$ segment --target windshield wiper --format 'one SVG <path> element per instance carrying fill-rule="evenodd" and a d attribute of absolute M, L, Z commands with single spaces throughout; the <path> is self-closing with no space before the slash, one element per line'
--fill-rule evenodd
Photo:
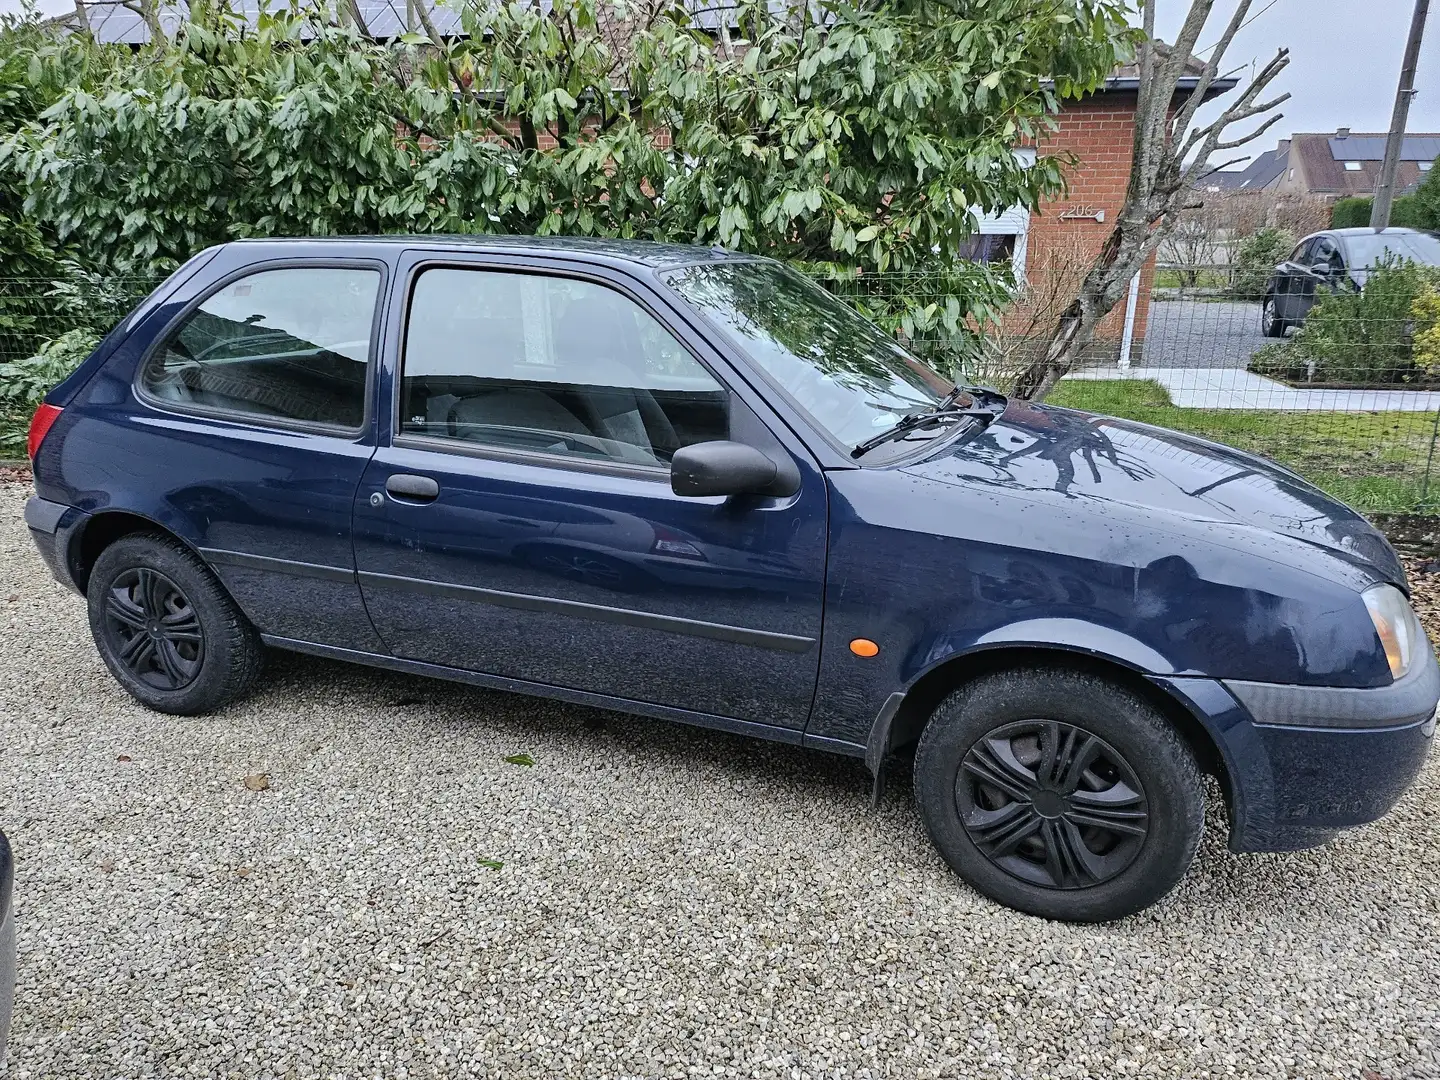
<path fill-rule="evenodd" d="M 992 420 L 1004 410 L 1007 400 L 1002 395 L 974 388 L 957 385 L 947 396 L 931 408 L 905 416 L 890 428 L 856 445 L 851 451 L 851 457 L 856 458 L 887 442 L 898 440 L 915 431 L 937 425 L 948 420 L 975 417 Z M 955 403 L 967 395 L 974 402 L 986 399 L 994 399 L 989 407 L 960 407 Z"/>

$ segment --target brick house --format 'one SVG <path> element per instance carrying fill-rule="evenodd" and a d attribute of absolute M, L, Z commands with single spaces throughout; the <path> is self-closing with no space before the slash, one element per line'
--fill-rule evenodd
<path fill-rule="evenodd" d="M 1069 190 L 1060 198 L 1045 201 L 1033 214 L 1020 208 L 980 220 L 981 239 L 972 247 L 972 256 L 980 259 L 1012 257 L 1017 272 L 1038 289 L 1037 275 L 1074 274 L 1077 260 L 1087 263 L 1098 253 L 1123 204 L 1130 175 L 1139 80 L 1136 66 L 1121 66 L 1095 93 L 1063 105 L 1055 129 L 1034 146 L 1016 151 L 1034 160 L 1035 153 L 1072 155 L 1076 163 L 1068 172 Z M 1088 361 L 1096 363 L 1120 361 L 1127 320 L 1131 325 L 1129 357 L 1138 359 L 1145 335 L 1154 265 L 1152 259 L 1133 286 L 1127 304 L 1117 308 L 1100 324 Z M 1191 61 L 1192 74 L 1181 78 L 1177 87 L 1177 105 L 1197 86 L 1200 63 Z M 1237 79 L 1215 79 L 1207 91 L 1206 101 L 1237 86 Z"/>

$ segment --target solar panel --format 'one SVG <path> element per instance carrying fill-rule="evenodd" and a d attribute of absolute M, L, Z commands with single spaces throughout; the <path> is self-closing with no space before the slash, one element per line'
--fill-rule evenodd
<path fill-rule="evenodd" d="M 1330 151 L 1335 161 L 1378 161 L 1384 158 L 1386 139 L 1380 136 L 1352 136 L 1341 138 L 1332 136 L 1328 140 Z M 1408 136 L 1403 140 L 1400 161 L 1427 161 L 1440 157 L 1440 136 Z"/>
<path fill-rule="evenodd" d="M 150 40 L 149 28 L 140 16 L 117 0 L 92 0 L 86 6 L 92 32 L 97 40 L 105 43 L 144 44 Z M 360 13 L 371 35 L 378 38 L 395 38 L 407 32 L 406 0 L 357 0 Z M 427 9 L 437 31 L 443 37 L 463 35 L 459 8 L 436 3 Z M 188 4 L 183 0 L 169 0 L 160 7 L 159 17 L 162 29 L 172 36 L 188 17 Z M 269 4 L 269 11 L 316 12 L 328 21 L 338 17 L 335 4 L 313 3 Z M 247 23 L 255 24 L 262 8 L 258 0 L 232 0 L 231 9 Z M 414 24 L 417 31 L 424 29 L 417 17 Z"/>
<path fill-rule="evenodd" d="M 140 16 L 117 0 L 91 0 L 86 4 L 92 31 L 98 41 L 142 45 L 149 41 L 149 30 Z M 406 0 L 357 0 L 361 16 L 373 38 L 391 39 L 407 33 Z M 737 0 L 688 0 L 695 26 L 712 31 L 718 30 L 723 19 L 733 27 L 738 6 Z M 459 1 L 449 7 L 441 0 L 430 5 L 428 10 L 437 31 L 442 37 L 464 36 Z M 277 0 L 267 6 L 270 11 L 316 12 L 328 21 L 337 18 L 337 9 L 342 0 L 295 0 L 291 3 Z M 167 34 L 173 35 L 188 16 L 187 0 L 166 0 L 160 6 L 160 21 Z M 259 0 L 232 0 L 231 7 L 246 22 L 254 24 L 262 7 Z M 771 14 L 780 15 L 797 9 L 807 0 L 766 0 Z M 810 17 L 812 22 L 832 22 L 834 14 L 812 3 Z M 550 0 L 541 0 L 541 9 L 549 12 Z M 424 28 L 417 17 L 414 24 L 418 32 Z"/>

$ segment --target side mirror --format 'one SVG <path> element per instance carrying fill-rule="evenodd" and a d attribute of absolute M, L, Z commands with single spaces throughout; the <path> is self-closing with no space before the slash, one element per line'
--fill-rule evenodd
<path fill-rule="evenodd" d="M 798 492 L 801 480 L 798 470 L 788 457 L 780 461 L 749 445 L 731 441 L 718 440 L 692 444 L 681 448 L 674 453 L 671 465 L 671 487 L 676 495 L 690 497 L 743 495 L 748 494 L 785 497 Z"/>
<path fill-rule="evenodd" d="M 1322 261 L 1314 264 L 1310 267 L 1310 271 L 1317 276 L 1326 277 L 1331 275 L 1332 269 L 1329 263 Z"/>

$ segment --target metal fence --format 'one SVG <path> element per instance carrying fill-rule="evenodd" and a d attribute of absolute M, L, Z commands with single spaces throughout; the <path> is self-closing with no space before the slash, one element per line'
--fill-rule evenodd
<path fill-rule="evenodd" d="M 1440 514 L 1440 465 L 1436 453 L 1440 400 L 1440 273 L 1412 268 L 1368 280 L 1364 289 L 1315 287 L 1313 282 L 1280 282 L 1283 295 L 1265 304 L 1274 284 L 1269 273 L 1226 266 L 1161 267 L 1141 275 L 1129 296 L 1106 319 L 1078 364 L 1048 397 L 1048 401 L 1178 429 L 1274 458 L 1364 512 Z M 959 347 L 942 329 L 928 324 L 909 343 L 964 377 L 1008 390 L 1018 372 L 1039 356 L 1079 284 L 1080 269 L 1030 269 L 998 325 L 987 328 L 976 348 Z M 901 278 L 892 291 L 912 306 L 931 309 L 944 298 L 917 296 L 913 281 Z M 881 281 L 870 280 L 866 302 L 887 291 Z"/>
<path fill-rule="evenodd" d="M 1049 401 L 1191 432 L 1273 458 L 1365 512 L 1440 514 L 1440 467 L 1435 454 L 1440 421 L 1440 298 L 1431 284 L 1429 309 L 1423 280 L 1319 296 L 1307 311 L 1308 299 L 1264 317 L 1268 278 L 1248 277 L 1230 267 L 1161 267 L 1149 274 L 1104 324 L 1079 364 L 1052 392 Z M 952 317 L 965 306 L 928 276 L 876 275 L 833 287 L 951 375 L 1009 390 L 1018 372 L 1040 353 L 1063 308 L 1075 295 L 1078 273 L 1031 268 L 999 322 L 977 337 L 972 324 Z M 99 335 L 154 286 L 152 279 L 77 279 L 64 283 L 0 278 L 0 363 L 26 358 L 48 341 L 80 326 Z M 18 408 L 0 403 L 0 428 L 24 425 Z"/>

